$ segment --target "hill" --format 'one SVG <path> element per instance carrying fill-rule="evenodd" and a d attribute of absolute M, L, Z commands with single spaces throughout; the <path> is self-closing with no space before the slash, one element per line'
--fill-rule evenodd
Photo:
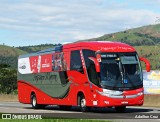
<path fill-rule="evenodd" d="M 4 45 L 0 45 L 0 56 L 5 56 L 6 57 L 13 56 L 17 56 L 25 53 L 28 53 L 24 51 L 17 48 Z"/>
<path fill-rule="evenodd" d="M 110 34 L 106 34 L 102 36 L 95 38 L 84 40 L 81 41 L 94 41 L 92 40 L 97 41 L 118 41 L 126 43 L 131 45 L 134 46 L 149 45 L 147 46 L 160 44 L 160 24 L 155 24 L 157 25 L 150 25 L 137 28 L 130 29 L 123 31 L 115 33 Z"/>
<path fill-rule="evenodd" d="M 23 54 L 36 52 L 44 49 L 50 48 L 56 46 L 52 44 L 43 44 L 41 45 L 28 46 L 18 47 L 12 47 L 4 45 L 0 45 L 0 64 L 7 64 L 11 66 L 13 68 L 17 68 L 17 62 L 18 56 Z"/>
<path fill-rule="evenodd" d="M 24 50 L 17 49 L 17 48 L 4 45 L 0 45 L 0 64 L 9 64 L 12 68 L 16 68 L 17 66 L 17 58 L 19 55 L 27 53 L 28 52 L 22 51 Z"/>
<path fill-rule="evenodd" d="M 160 45 L 156 45 L 158 46 L 135 46 L 135 48 L 137 51 L 139 55 L 139 56 L 147 58 L 150 62 L 151 64 L 151 70 L 160 70 Z M 142 65 L 143 67 L 144 70 L 144 64 Z"/>

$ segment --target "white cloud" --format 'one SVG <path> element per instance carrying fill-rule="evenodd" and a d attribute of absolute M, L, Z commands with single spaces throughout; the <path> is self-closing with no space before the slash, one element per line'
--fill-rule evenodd
<path fill-rule="evenodd" d="M 14 2 L 4 1 L 0 3 L 0 29 L 6 29 L 14 31 L 17 31 L 21 34 L 17 35 L 12 35 L 11 39 L 12 38 L 16 40 L 17 39 L 36 40 L 42 39 L 51 40 L 59 40 L 63 42 L 67 40 L 74 41 L 99 36 L 108 33 L 120 31 L 129 28 L 136 27 L 149 24 L 154 24 L 157 16 L 160 16 L 160 14 L 157 12 L 143 8 L 137 9 L 129 7 L 128 6 L 129 3 L 121 3 L 113 1 L 107 2 L 104 0 L 67 0 L 69 1 L 61 0 L 62 1 L 54 0 L 24 0 L 21 2 Z"/>

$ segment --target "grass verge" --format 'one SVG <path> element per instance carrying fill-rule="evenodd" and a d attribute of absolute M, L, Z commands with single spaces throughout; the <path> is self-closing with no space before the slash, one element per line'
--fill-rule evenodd
<path fill-rule="evenodd" d="M 145 95 L 144 98 L 144 102 L 143 106 L 150 106 L 153 107 L 151 106 L 156 107 L 160 107 L 160 101 L 159 103 L 160 99 L 160 95 Z"/>
<path fill-rule="evenodd" d="M 0 102 L 14 102 L 18 101 L 18 95 L 8 94 L 0 94 Z"/>

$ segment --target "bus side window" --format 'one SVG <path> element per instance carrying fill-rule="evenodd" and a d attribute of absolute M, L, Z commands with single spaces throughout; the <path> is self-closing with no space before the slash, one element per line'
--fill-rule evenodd
<path fill-rule="evenodd" d="M 85 73 L 83 71 L 82 63 L 80 55 L 80 51 L 78 50 L 74 50 L 76 51 L 71 51 L 71 55 L 70 64 L 70 70 L 75 70 L 81 73 Z"/>

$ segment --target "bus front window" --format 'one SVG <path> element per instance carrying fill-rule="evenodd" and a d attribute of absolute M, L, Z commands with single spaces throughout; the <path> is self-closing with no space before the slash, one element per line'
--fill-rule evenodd
<path fill-rule="evenodd" d="M 101 87 L 114 90 L 127 90 L 136 89 L 142 87 L 142 73 L 138 58 L 136 54 L 132 54 L 132 55 L 128 53 L 126 54 L 118 53 L 120 54 L 103 54 L 101 55 L 102 59 L 102 61 L 100 64 L 100 69 L 101 69 L 100 73 L 101 83 Z"/>

